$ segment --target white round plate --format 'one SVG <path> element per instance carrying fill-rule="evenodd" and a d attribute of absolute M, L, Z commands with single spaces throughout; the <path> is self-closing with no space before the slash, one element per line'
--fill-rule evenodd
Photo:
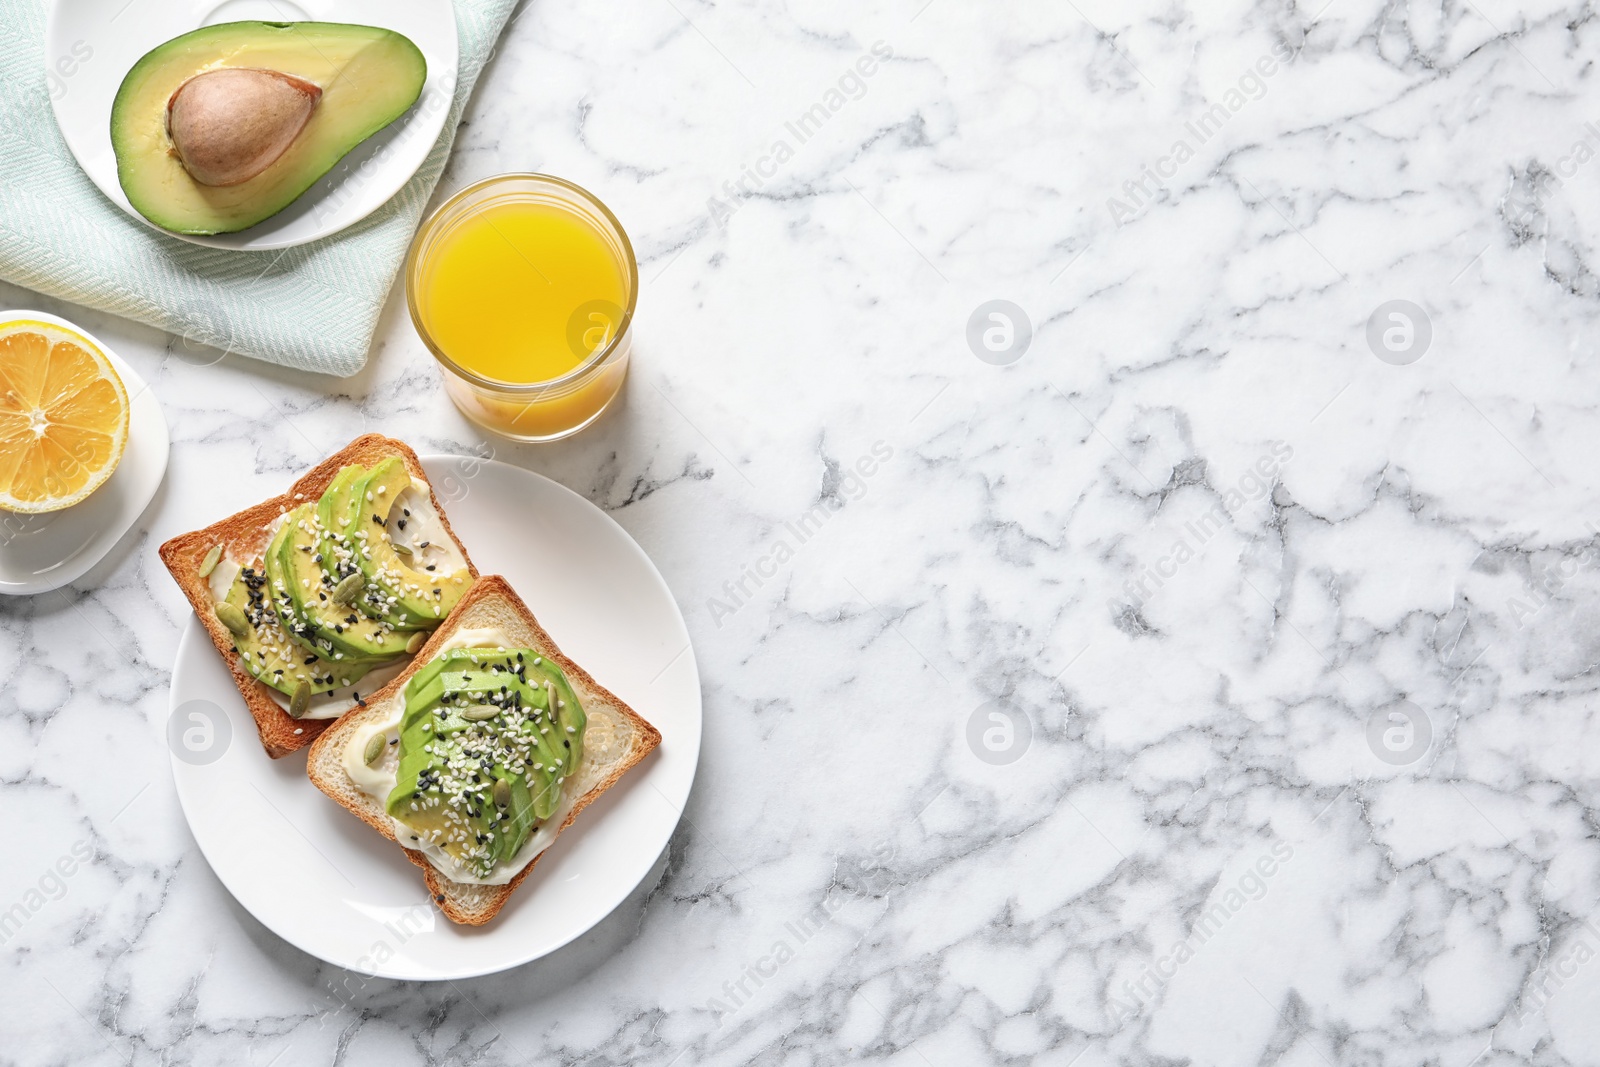
<path fill-rule="evenodd" d="M 130 402 L 129 436 L 123 456 L 110 478 L 81 503 L 54 513 L 27 515 L 0 512 L 0 594 L 30 595 L 58 588 L 79 578 L 109 553 L 141 516 L 162 482 L 168 461 L 169 431 L 158 401 L 144 380 L 108 346 L 80 327 L 55 315 L 27 310 L 0 312 L 0 323 L 30 320 L 52 323 L 82 335 L 104 352 L 122 379 Z"/>
<path fill-rule="evenodd" d="M 626 898 L 665 848 L 687 799 L 698 759 L 702 703 L 695 659 L 678 605 L 648 557 L 623 529 L 587 500 L 546 478 L 506 464 L 467 457 L 429 456 L 422 461 L 454 528 L 483 574 L 503 574 L 567 654 L 660 730 L 663 742 L 564 831 L 495 919 L 481 929 L 454 925 L 431 906 L 421 871 L 392 843 L 316 789 L 306 777 L 304 751 L 274 761 L 266 755 L 242 699 L 198 621 L 190 619 L 173 670 L 169 739 L 193 729 L 191 744 L 171 744 L 178 797 L 198 845 L 223 883 L 253 916 L 288 942 L 326 961 L 363 974 L 406 980 L 458 979 L 496 972 L 542 957 L 583 934 Z"/>
<path fill-rule="evenodd" d="M 81 167 L 108 198 L 133 217 L 158 230 L 131 206 L 119 183 L 110 134 L 110 109 L 123 79 L 135 63 L 155 46 L 203 26 L 232 21 L 328 21 L 384 27 L 407 35 L 424 54 L 428 70 L 421 98 L 404 116 L 357 147 L 289 207 L 246 231 L 207 237 L 168 234 L 193 243 L 229 249 L 270 250 L 305 244 L 357 223 L 390 199 L 421 165 L 443 128 L 454 92 L 458 63 L 456 24 L 451 0 L 54 0 L 46 30 L 46 78 L 59 128 Z"/>

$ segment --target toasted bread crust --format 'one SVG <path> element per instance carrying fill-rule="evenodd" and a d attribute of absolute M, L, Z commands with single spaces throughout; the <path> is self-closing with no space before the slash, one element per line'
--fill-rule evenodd
<path fill-rule="evenodd" d="M 452 527 L 415 452 L 403 442 L 374 433 L 360 436 L 302 476 L 283 494 L 262 502 L 200 530 L 176 536 L 160 546 L 159 556 L 194 608 L 197 617 L 224 660 L 257 725 L 262 744 L 271 757 L 279 758 L 307 746 L 335 720 L 295 720 L 274 700 L 272 688 L 254 678 L 242 666 L 231 635 L 216 616 L 207 578 L 199 576 L 199 567 L 212 546 L 221 544 L 227 557 L 244 563 L 259 557 L 270 539 L 266 528 L 281 515 L 299 504 L 317 500 L 341 468 L 354 463 L 369 467 L 388 456 L 400 455 L 413 476 L 429 485 L 430 497 L 444 529 L 460 548 L 472 578 L 479 574 Z"/>
<path fill-rule="evenodd" d="M 625 719 L 635 732 L 627 751 L 607 768 L 607 773 L 577 799 L 556 834 L 566 831 L 581 812 L 660 744 L 661 734 L 628 705 L 598 683 L 588 672 L 564 654 L 503 577 L 495 575 L 480 578 L 401 674 L 368 698 L 368 709 L 345 714 L 315 740 L 307 762 L 308 775 L 320 790 L 392 841 L 398 842 L 384 807 L 356 788 L 342 768 L 340 755 L 354 730 L 369 716 L 381 716 L 388 701 L 400 694 L 412 676 L 432 659 L 440 645 L 458 629 L 490 609 L 512 617 L 522 632 L 515 635 L 520 641 L 559 665 L 589 711 L 607 708 Z M 481 926 L 499 913 L 515 889 L 527 878 L 543 854 L 537 856 L 509 882 L 495 887 L 449 881 L 430 864 L 422 852 L 401 846 L 410 861 L 421 868 L 435 905 L 454 923 Z"/>

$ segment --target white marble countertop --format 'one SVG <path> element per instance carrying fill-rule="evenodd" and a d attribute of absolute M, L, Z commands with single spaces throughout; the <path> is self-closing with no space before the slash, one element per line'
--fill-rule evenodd
<path fill-rule="evenodd" d="M 63 313 L 99 333 L 153 383 L 173 430 L 171 469 L 137 532 L 71 588 L 0 604 L 0 814 L 12 838 L 0 875 L 0 909 L 24 906 L 0 950 L 0 1060 L 8 1064 L 931 1064 L 1583 1064 L 1600 1062 L 1600 777 L 1597 405 L 1600 220 L 1595 20 L 1580 3 L 1245 4 L 893 2 L 754 6 L 649 0 L 606 6 L 535 0 L 523 7 L 479 87 L 443 189 L 505 170 L 546 169 L 597 190 L 632 231 L 644 279 L 634 368 L 622 406 L 571 443 L 493 452 L 562 481 L 608 511 L 652 554 L 687 614 L 706 690 L 704 755 L 689 809 L 653 884 L 557 956 L 496 977 L 430 986 L 361 979 L 285 945 L 233 902 L 201 857 L 176 805 L 163 735 L 170 667 L 188 609 L 154 555 L 159 541 L 265 496 L 360 431 L 383 430 L 427 451 L 472 451 L 485 440 L 452 409 L 397 297 L 391 299 L 368 370 L 350 381 L 287 373 L 9 288 L 0 301 Z M 1032 344 L 993 354 L 967 341 L 974 311 L 999 298 L 1024 310 Z M 803 544 L 788 527 L 821 505 Z"/>

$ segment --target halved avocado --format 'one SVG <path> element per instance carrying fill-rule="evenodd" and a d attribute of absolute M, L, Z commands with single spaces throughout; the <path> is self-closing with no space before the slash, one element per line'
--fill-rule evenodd
<path fill-rule="evenodd" d="M 199 29 L 162 44 L 142 57 L 124 78 L 111 109 L 111 137 L 121 185 L 133 207 L 158 226 L 177 233 L 203 235 L 243 231 L 283 210 L 362 142 L 400 117 L 417 101 L 426 79 L 426 60 L 414 43 L 400 33 L 376 27 L 318 22 L 251 22 L 225 23 Z"/>

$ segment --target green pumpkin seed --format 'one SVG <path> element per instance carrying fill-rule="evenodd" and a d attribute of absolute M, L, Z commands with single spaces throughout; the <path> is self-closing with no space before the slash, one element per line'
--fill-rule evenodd
<path fill-rule="evenodd" d="M 381 732 L 373 734 L 365 746 L 364 755 L 364 763 L 369 766 L 376 761 L 385 748 L 385 735 Z"/>
<path fill-rule="evenodd" d="M 503 779 L 496 779 L 492 790 L 494 804 L 498 807 L 503 809 L 509 807 L 511 803 L 511 788 L 509 782 Z"/>
<path fill-rule="evenodd" d="M 350 575 L 343 579 L 335 586 L 331 596 L 333 602 L 341 606 L 348 606 L 354 603 L 364 588 L 365 584 L 365 577 L 358 572 Z"/>
<path fill-rule="evenodd" d="M 242 610 L 234 604 L 223 602 L 216 605 L 215 612 L 218 620 L 231 632 L 236 636 L 246 636 L 251 629 L 248 619 Z"/>
<path fill-rule="evenodd" d="M 392 546 L 395 552 L 410 557 L 413 553 L 413 548 L 408 544 L 401 542 L 392 542 Z"/>
<path fill-rule="evenodd" d="M 468 707 L 462 713 L 462 717 L 469 721 L 484 721 L 496 717 L 501 709 L 488 705 Z"/>
<path fill-rule="evenodd" d="M 312 693 L 310 683 L 302 680 L 296 687 L 292 696 L 288 712 L 293 719 L 300 719 L 307 713 Z"/>
<path fill-rule="evenodd" d="M 405 647 L 406 653 L 414 655 L 419 651 L 426 642 L 430 635 L 429 631 L 416 631 L 409 639 Z"/>
<path fill-rule="evenodd" d="M 202 560 L 198 572 L 199 577 L 206 578 L 212 573 L 220 559 L 221 553 L 221 545 L 213 545 Z"/>

